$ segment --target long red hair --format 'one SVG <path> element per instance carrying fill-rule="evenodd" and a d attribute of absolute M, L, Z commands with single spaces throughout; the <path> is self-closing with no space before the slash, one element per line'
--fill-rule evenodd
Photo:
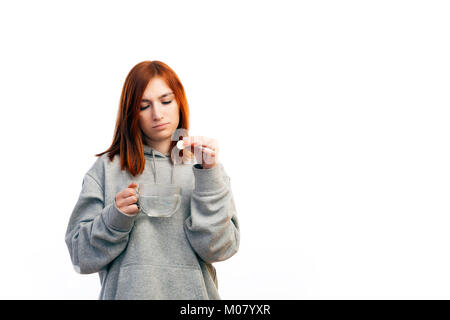
<path fill-rule="evenodd" d="M 145 161 L 142 136 L 139 124 L 140 102 L 149 81 L 155 77 L 161 77 L 173 92 L 179 108 L 179 124 L 177 128 L 181 128 L 189 130 L 189 108 L 183 85 L 176 74 L 169 66 L 162 62 L 154 60 L 155 61 L 144 61 L 139 63 L 132 68 L 126 78 L 122 89 L 112 145 L 105 151 L 94 156 L 100 156 L 107 153 L 111 162 L 116 154 L 120 155 L 121 170 L 127 170 L 134 176 L 143 173 L 145 166 Z M 178 141 L 171 141 L 170 153 Z M 191 152 L 187 153 L 192 156 Z M 173 159 L 170 157 L 172 164 Z"/>

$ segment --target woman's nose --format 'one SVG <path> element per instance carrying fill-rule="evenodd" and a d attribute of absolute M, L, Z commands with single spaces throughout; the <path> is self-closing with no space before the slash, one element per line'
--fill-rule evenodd
<path fill-rule="evenodd" d="M 154 121 L 158 121 L 162 118 L 162 114 L 161 110 L 159 106 L 155 105 L 153 109 L 153 119 Z"/>

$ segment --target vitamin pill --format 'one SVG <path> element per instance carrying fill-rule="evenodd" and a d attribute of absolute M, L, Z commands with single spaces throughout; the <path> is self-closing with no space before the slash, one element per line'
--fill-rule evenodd
<path fill-rule="evenodd" d="M 179 140 L 176 145 L 178 149 L 182 150 L 186 147 L 184 147 L 184 142 L 183 140 Z"/>

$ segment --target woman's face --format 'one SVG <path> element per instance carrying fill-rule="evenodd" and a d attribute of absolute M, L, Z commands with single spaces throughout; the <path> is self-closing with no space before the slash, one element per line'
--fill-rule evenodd
<path fill-rule="evenodd" d="M 140 105 L 139 121 L 140 127 L 144 135 L 144 141 L 151 141 L 157 143 L 166 140 L 171 140 L 172 133 L 177 129 L 179 122 L 179 109 L 174 95 L 172 91 L 167 85 L 163 79 L 158 77 L 150 80 L 144 92 Z"/>

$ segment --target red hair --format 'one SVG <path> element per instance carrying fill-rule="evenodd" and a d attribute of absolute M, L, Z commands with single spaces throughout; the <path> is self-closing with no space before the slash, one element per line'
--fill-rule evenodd
<path fill-rule="evenodd" d="M 182 128 L 189 131 L 189 109 L 183 85 L 176 74 L 169 66 L 162 62 L 154 60 L 140 62 L 131 69 L 125 80 L 122 90 L 116 122 L 113 141 L 110 147 L 105 151 L 94 156 L 100 156 L 107 153 L 111 162 L 116 154 L 120 155 L 121 170 L 127 169 L 133 177 L 144 172 L 145 165 L 145 161 L 142 136 L 139 122 L 140 102 L 147 85 L 152 78 L 159 77 L 163 79 L 173 92 L 179 108 L 179 123 L 177 128 Z M 170 147 L 170 153 L 177 142 L 177 141 L 172 141 Z M 173 159 L 170 157 L 172 164 Z M 188 153 L 192 156 L 192 152 Z"/>

